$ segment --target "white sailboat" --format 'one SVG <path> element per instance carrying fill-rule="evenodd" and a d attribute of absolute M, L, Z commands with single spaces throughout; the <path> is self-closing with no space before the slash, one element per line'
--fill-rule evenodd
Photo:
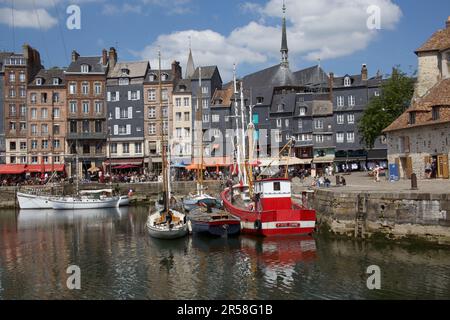
<path fill-rule="evenodd" d="M 151 213 L 149 215 L 146 226 L 151 237 L 159 239 L 167 240 L 181 238 L 188 235 L 188 227 L 185 215 L 175 210 L 171 209 L 170 204 L 171 197 L 170 193 L 170 175 L 167 154 L 164 127 L 164 120 L 162 116 L 162 109 L 161 96 L 162 92 L 161 73 L 161 55 L 159 51 L 159 92 L 161 112 L 161 124 L 160 128 L 161 136 L 162 166 L 163 187 L 164 195 L 163 208 L 158 207 Z"/>

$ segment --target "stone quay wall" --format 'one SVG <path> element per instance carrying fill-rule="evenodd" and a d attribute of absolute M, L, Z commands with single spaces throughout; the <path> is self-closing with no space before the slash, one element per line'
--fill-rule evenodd
<path fill-rule="evenodd" d="M 336 235 L 341 235 L 354 238 L 366 238 L 379 237 L 396 240 L 408 239 L 413 240 L 424 240 L 439 244 L 450 245 L 450 193 L 446 194 L 378 192 L 350 192 L 331 190 L 317 190 L 313 196 L 312 206 L 317 212 L 319 227 Z"/>

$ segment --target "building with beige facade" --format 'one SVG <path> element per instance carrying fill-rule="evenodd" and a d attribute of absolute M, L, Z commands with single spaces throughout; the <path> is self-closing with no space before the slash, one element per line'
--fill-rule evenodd
<path fill-rule="evenodd" d="M 187 165 L 191 163 L 192 155 L 192 104 L 191 81 L 183 79 L 179 81 L 176 85 L 172 96 L 173 100 L 172 117 L 173 129 L 171 139 L 172 162 L 176 165 Z"/>
<path fill-rule="evenodd" d="M 436 32 L 416 52 L 419 64 L 418 77 L 413 100 L 410 107 L 384 131 L 387 136 L 388 146 L 388 156 L 390 164 L 397 164 L 401 178 L 410 178 L 414 172 L 419 178 L 427 178 L 426 169 L 432 168 L 431 178 L 438 178 L 449 179 L 450 137 L 450 16 L 445 28 Z"/>

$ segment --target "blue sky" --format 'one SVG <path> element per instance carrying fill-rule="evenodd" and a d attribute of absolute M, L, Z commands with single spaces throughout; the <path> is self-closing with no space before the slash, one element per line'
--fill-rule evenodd
<path fill-rule="evenodd" d="M 236 0 L 218 1 L 196 0 L 131 0 L 121 1 L 87 0 L 0 0 L 0 50 L 20 50 L 20 46 L 26 42 L 39 49 L 45 66 L 68 66 L 71 50 L 76 49 L 81 55 L 100 55 L 102 48 L 117 47 L 121 61 L 148 60 L 156 67 L 156 54 L 160 45 L 165 65 L 174 60 L 180 60 L 184 68 L 187 57 L 190 36 L 196 65 L 218 64 L 225 81 L 230 79 L 233 62 L 238 63 L 238 74 L 244 75 L 278 63 L 281 32 L 281 0 Z M 418 67 L 414 51 L 436 30 L 445 26 L 445 22 L 450 13 L 450 0 L 417 1 L 395 0 L 286 0 L 291 67 L 295 70 L 316 64 L 319 57 L 324 70 L 339 75 L 359 73 L 363 63 L 368 64 L 370 75 L 375 74 L 378 69 L 387 74 L 394 65 L 401 65 L 405 71 L 413 71 Z M 67 30 L 66 25 L 66 7 L 75 3 L 81 8 L 81 30 Z M 378 5 L 381 11 L 381 30 L 371 31 L 364 26 L 369 14 L 365 11 L 370 4 Z M 12 2 L 14 6 L 15 27 L 13 33 L 11 7 Z"/>

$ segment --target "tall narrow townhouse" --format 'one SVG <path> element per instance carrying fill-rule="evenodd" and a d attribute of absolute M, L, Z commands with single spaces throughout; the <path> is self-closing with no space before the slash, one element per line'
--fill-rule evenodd
<path fill-rule="evenodd" d="M 4 125 L 5 129 L 6 161 L 7 164 L 27 164 L 27 154 L 28 150 L 27 139 L 27 84 L 30 79 L 33 79 L 42 67 L 39 52 L 26 44 L 23 47 L 23 53 L 19 54 L 12 54 L 4 60 Z"/>
<path fill-rule="evenodd" d="M 83 175 L 85 178 L 89 172 L 94 172 L 103 167 L 103 164 L 106 159 L 106 146 L 107 140 L 105 92 L 106 92 L 106 78 L 109 68 L 107 51 L 103 49 L 102 56 L 82 57 L 74 50 L 72 54 L 72 61 L 65 74 L 67 85 L 68 115 L 67 152 L 70 156 L 66 159 L 70 161 L 70 168 L 69 173 L 74 175 L 78 157 L 79 169 L 78 176 Z"/>
<path fill-rule="evenodd" d="M 108 130 L 108 158 L 106 170 L 110 170 L 119 169 L 124 166 L 138 170 L 143 168 L 144 158 L 144 92 L 143 84 L 151 65 L 147 62 L 124 62 L 113 65 L 112 62 L 117 60 L 115 50 L 110 50 L 110 69 L 107 82 Z"/>
<path fill-rule="evenodd" d="M 47 171 L 58 171 L 62 172 L 64 168 L 64 163 L 67 127 L 66 97 L 66 87 L 64 71 L 63 69 L 54 68 L 49 70 L 42 69 L 28 84 L 28 137 L 27 141 L 28 147 L 28 163 L 34 166 L 36 172 L 40 172 L 43 164 Z"/>
<path fill-rule="evenodd" d="M 157 70 L 153 69 L 149 70 L 148 74 L 144 83 L 144 92 L 145 98 L 144 105 L 146 114 L 144 118 L 145 148 L 145 166 L 149 172 L 157 173 L 161 171 L 162 165 L 161 143 L 162 139 L 161 132 L 164 132 L 165 139 L 169 141 L 173 136 L 172 132 L 173 128 L 172 118 L 173 100 L 172 96 L 175 84 L 182 78 L 182 71 L 179 62 L 173 61 L 171 70 Z"/>
<path fill-rule="evenodd" d="M 177 83 L 173 92 L 173 111 L 172 115 L 173 119 L 173 137 L 171 146 L 172 154 L 172 162 L 176 165 L 187 165 L 191 164 L 192 154 L 192 110 L 191 108 L 192 102 L 191 83 L 189 79 L 182 79 Z"/>

